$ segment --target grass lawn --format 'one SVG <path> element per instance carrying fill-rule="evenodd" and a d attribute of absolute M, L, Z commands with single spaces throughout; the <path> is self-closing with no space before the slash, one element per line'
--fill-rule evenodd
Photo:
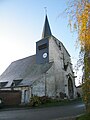
<path fill-rule="evenodd" d="M 88 114 L 86 114 L 81 116 L 75 119 L 78 120 L 90 120 L 90 113 Z"/>

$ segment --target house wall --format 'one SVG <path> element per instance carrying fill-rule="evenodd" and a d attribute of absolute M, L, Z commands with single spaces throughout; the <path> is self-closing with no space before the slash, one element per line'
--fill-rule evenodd
<path fill-rule="evenodd" d="M 15 87 L 14 86 L 13 91 L 19 91 L 21 95 L 21 97 L 20 98 L 16 98 L 20 100 L 20 104 L 26 104 L 30 102 L 31 94 L 31 87 L 29 86 L 22 86 L 20 87 Z M 6 94 L 9 93 L 7 91 L 12 91 L 11 88 L 4 88 L 0 90 L 5 91 L 6 91 Z M 6 102 L 5 104 L 7 104 Z M 1 95 L 0 94 L 0 96 L 1 96 Z M 12 99 L 12 98 L 11 97 L 11 99 Z"/>
<path fill-rule="evenodd" d="M 21 104 L 26 104 L 30 102 L 31 94 L 31 87 L 29 86 L 20 86 L 22 87 L 18 87 L 14 88 L 14 90 L 18 90 L 21 91 Z"/>

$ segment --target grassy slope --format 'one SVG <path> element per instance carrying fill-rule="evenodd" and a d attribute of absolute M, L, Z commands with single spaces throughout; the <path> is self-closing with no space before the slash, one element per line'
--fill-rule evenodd
<path fill-rule="evenodd" d="M 83 115 L 77 118 L 76 120 L 90 120 L 90 114 L 87 114 Z"/>

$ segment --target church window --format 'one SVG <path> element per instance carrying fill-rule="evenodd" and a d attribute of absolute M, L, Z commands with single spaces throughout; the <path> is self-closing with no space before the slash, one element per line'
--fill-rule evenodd
<path fill-rule="evenodd" d="M 47 43 L 43 44 L 39 46 L 38 47 L 39 51 L 40 50 L 47 48 Z"/>

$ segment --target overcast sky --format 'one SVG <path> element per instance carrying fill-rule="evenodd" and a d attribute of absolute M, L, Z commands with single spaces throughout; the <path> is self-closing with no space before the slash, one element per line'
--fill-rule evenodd
<path fill-rule="evenodd" d="M 47 14 L 50 25 L 51 30 L 53 35 L 62 42 L 70 54 L 71 56 L 72 64 L 73 62 L 74 66 L 78 58 L 78 53 L 79 49 L 76 49 L 75 45 L 76 43 L 76 34 L 71 33 L 68 23 L 68 18 L 60 14 L 65 10 L 67 3 L 68 0 L 0 0 L 0 75 L 10 64 L 10 63 L 14 61 L 31 55 L 36 54 L 36 41 L 40 40 L 42 32 L 45 19 L 45 11 L 44 7 L 47 7 Z M 76 82 L 77 84 L 79 83 L 77 82 Z"/>

